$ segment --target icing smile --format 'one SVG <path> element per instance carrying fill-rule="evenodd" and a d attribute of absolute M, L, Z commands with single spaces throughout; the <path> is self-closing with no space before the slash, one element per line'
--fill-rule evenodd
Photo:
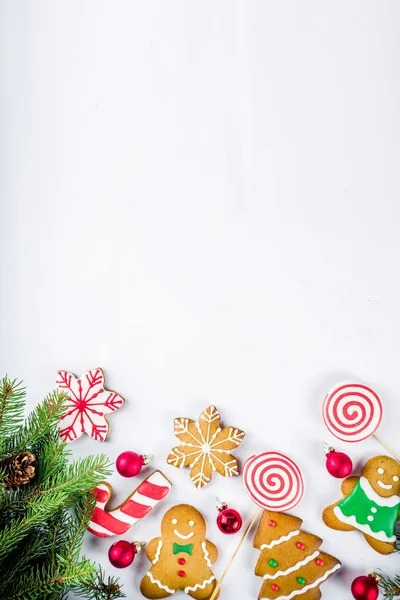
<path fill-rule="evenodd" d="M 392 489 L 393 486 L 390 484 L 386 484 L 379 480 L 377 480 L 377 484 L 383 489 L 388 490 Z"/>
<path fill-rule="evenodd" d="M 174 534 L 178 537 L 185 540 L 189 539 L 194 536 L 194 532 L 192 532 L 186 535 L 184 535 L 180 533 L 175 529 L 174 530 Z"/>

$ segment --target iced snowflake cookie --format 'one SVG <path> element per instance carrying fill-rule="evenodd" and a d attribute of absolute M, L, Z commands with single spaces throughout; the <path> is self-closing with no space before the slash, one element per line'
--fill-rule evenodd
<path fill-rule="evenodd" d="M 255 570 L 256 575 L 263 577 L 264 581 L 258 599 L 279 600 L 286 600 L 294 598 L 301 600 L 319 600 L 321 596 L 320 586 L 340 568 L 341 564 L 337 559 L 319 550 L 323 539 L 301 530 L 302 522 L 300 518 L 283 513 L 265 510 L 261 519 L 254 541 L 253 545 L 261 551 Z"/>
<path fill-rule="evenodd" d="M 68 409 L 61 420 L 60 437 L 67 442 L 72 442 L 85 433 L 97 441 L 105 441 L 109 431 L 109 424 L 105 415 L 117 411 L 126 401 L 114 391 L 106 390 L 104 377 L 102 369 L 98 368 L 87 371 L 78 379 L 71 373 L 64 371 L 59 371 L 56 383 L 58 388 L 66 392 L 67 396 L 65 405 Z"/>
<path fill-rule="evenodd" d="M 218 551 L 215 545 L 206 539 L 206 523 L 200 512 L 190 505 L 182 504 L 173 507 L 167 511 L 161 522 L 161 536 L 153 539 L 146 545 L 146 555 L 152 564 L 149 570 L 142 580 L 140 587 L 143 596 L 150 599 L 159 599 L 168 597 L 180 590 L 198 600 L 209 600 L 218 584 L 211 567 L 218 557 Z"/>
<path fill-rule="evenodd" d="M 326 508 L 323 513 L 323 520 L 328 527 L 336 530 L 349 531 L 357 529 L 361 531 L 369 545 L 378 552 L 382 554 L 388 554 L 394 551 L 396 546 L 396 525 L 399 518 L 400 498 L 400 464 L 390 457 L 384 456 L 378 456 L 369 460 L 363 468 L 361 477 L 351 476 L 344 480 L 341 487 L 344 498 L 338 502 Z"/>
<path fill-rule="evenodd" d="M 174 433 L 180 441 L 180 445 L 173 448 L 167 458 L 168 463 L 178 468 L 191 467 L 190 476 L 196 488 L 200 489 L 210 482 L 214 470 L 226 477 L 238 475 L 238 466 L 237 461 L 229 452 L 238 447 L 246 434 L 242 431 L 232 427 L 220 428 L 220 414 L 213 404 L 201 413 L 196 423 L 187 418 L 176 418 L 174 422 Z"/>

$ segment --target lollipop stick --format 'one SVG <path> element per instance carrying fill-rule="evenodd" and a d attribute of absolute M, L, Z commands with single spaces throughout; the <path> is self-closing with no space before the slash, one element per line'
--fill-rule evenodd
<path fill-rule="evenodd" d="M 222 575 L 210 599 L 210 600 L 214 600 L 217 596 L 222 583 L 230 568 L 235 558 L 242 546 L 255 522 L 259 516 L 262 509 L 258 508 L 257 510 L 241 538 L 226 567 L 222 574 Z"/>
<path fill-rule="evenodd" d="M 382 446 L 396 458 L 396 460 L 400 462 L 400 456 L 383 440 L 379 435 L 375 433 L 374 436 Z"/>

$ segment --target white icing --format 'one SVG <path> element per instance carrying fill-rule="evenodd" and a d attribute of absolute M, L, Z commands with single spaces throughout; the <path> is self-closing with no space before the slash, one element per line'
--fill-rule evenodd
<path fill-rule="evenodd" d="M 331 569 L 325 572 L 323 576 L 307 586 L 305 586 L 298 590 L 295 590 L 286 596 L 280 596 L 275 600 L 290 600 L 298 595 L 305 594 L 309 590 L 319 586 L 322 583 L 332 574 L 342 566 L 338 564 Z M 260 598 L 264 598 L 267 600 L 269 599 L 265 596 Z"/>
<path fill-rule="evenodd" d="M 396 535 L 388 537 L 384 531 L 375 532 L 371 530 L 370 526 L 367 524 L 359 524 L 356 519 L 356 518 L 353 514 L 349 517 L 343 514 L 339 506 L 334 507 L 334 513 L 337 517 L 342 522 L 350 525 L 368 535 L 380 541 L 391 543 L 396 543 Z"/>
<path fill-rule="evenodd" d="M 383 489 L 388 490 L 393 488 L 393 485 L 391 484 L 386 484 L 381 481 L 382 480 L 377 480 L 377 484 Z"/>
<path fill-rule="evenodd" d="M 370 514 L 367 518 L 368 521 L 372 522 L 374 519 L 375 518 L 371 515 Z"/>
<path fill-rule="evenodd" d="M 371 507 L 371 512 L 373 513 L 377 513 L 377 508 L 375 507 Z"/>
<path fill-rule="evenodd" d="M 301 567 L 304 566 L 316 558 L 320 554 L 319 551 L 315 551 L 315 552 L 296 564 L 284 571 L 278 571 L 272 575 L 268 574 L 264 575 L 264 580 L 273 580 L 278 578 L 281 576 L 285 576 L 297 570 Z"/>
<path fill-rule="evenodd" d="M 156 564 L 158 561 L 160 557 L 160 554 L 163 544 L 162 540 L 159 540 L 159 541 L 155 555 L 153 562 L 153 564 Z"/>
<path fill-rule="evenodd" d="M 270 549 L 277 545 L 281 545 L 280 544 L 289 540 L 293 537 L 297 536 L 300 532 L 299 530 L 295 530 L 284 536 L 281 536 L 279 539 L 275 540 L 268 544 L 263 544 L 260 549 L 262 550 L 265 549 Z"/>
<path fill-rule="evenodd" d="M 384 469 L 380 467 L 380 468 L 377 469 L 378 474 L 382 474 L 384 473 Z"/>
<path fill-rule="evenodd" d="M 193 527 L 194 526 L 194 522 L 192 519 L 190 522 L 189 520 L 189 525 Z"/>
<path fill-rule="evenodd" d="M 164 590 L 171 594 L 175 593 L 176 590 L 171 589 L 167 586 L 162 584 L 159 580 L 155 579 L 152 574 L 150 570 L 149 572 L 148 570 L 147 575 L 153 584 L 156 584 L 159 588 Z"/>
<path fill-rule="evenodd" d="M 192 532 L 186 535 L 180 534 L 175 528 L 174 530 L 174 534 L 178 537 L 182 539 L 189 539 L 194 536 L 194 532 Z"/>
<path fill-rule="evenodd" d="M 400 503 L 400 497 L 396 495 L 393 495 L 387 498 L 381 496 L 374 490 L 369 482 L 366 478 L 362 476 L 359 481 L 360 485 L 367 497 L 371 500 L 376 504 L 383 507 L 394 507 Z"/>
<path fill-rule="evenodd" d="M 213 575 L 207 580 L 203 581 L 203 583 L 198 583 L 193 586 L 187 586 L 184 591 L 188 594 L 191 591 L 195 591 L 198 589 L 203 589 L 208 585 L 214 580 L 215 580 L 215 576 Z"/>
<path fill-rule="evenodd" d="M 174 523 L 174 525 L 178 523 L 178 520 L 175 518 L 171 521 L 173 525 Z"/>
<path fill-rule="evenodd" d="M 212 566 L 212 564 L 209 558 L 209 554 L 206 547 L 206 543 L 204 540 L 201 544 L 201 547 L 203 551 L 205 560 L 207 564 L 208 568 Z"/>
<path fill-rule="evenodd" d="M 398 482 L 399 480 L 399 476 L 395 475 L 392 477 L 393 481 Z"/>

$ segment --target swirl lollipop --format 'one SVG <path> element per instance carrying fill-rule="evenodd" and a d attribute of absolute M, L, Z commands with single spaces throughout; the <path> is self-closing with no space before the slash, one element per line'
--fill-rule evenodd
<path fill-rule="evenodd" d="M 298 504 L 302 497 L 304 492 L 304 483 L 301 471 L 297 465 L 289 458 L 279 453 L 273 452 L 266 452 L 251 457 L 245 462 L 243 477 L 244 485 L 251 499 L 261 508 L 276 511 L 286 511 L 291 509 Z"/>
<path fill-rule="evenodd" d="M 336 438 L 348 442 L 358 442 L 373 436 L 390 452 L 400 461 L 400 458 L 376 433 L 382 421 L 383 413 L 383 404 L 378 394 L 368 386 L 358 383 L 345 382 L 335 385 L 325 397 L 323 404 L 323 419 L 328 429 Z"/>
<path fill-rule="evenodd" d="M 304 482 L 302 474 L 298 466 L 289 458 L 282 454 L 275 452 L 266 452 L 250 457 L 245 463 L 243 473 L 243 483 L 250 497 L 259 507 L 254 515 L 229 561 L 210 599 L 215 600 L 218 594 L 221 585 L 233 562 L 262 509 L 267 509 L 275 511 L 284 511 L 292 509 L 302 498 L 304 491 Z"/>

